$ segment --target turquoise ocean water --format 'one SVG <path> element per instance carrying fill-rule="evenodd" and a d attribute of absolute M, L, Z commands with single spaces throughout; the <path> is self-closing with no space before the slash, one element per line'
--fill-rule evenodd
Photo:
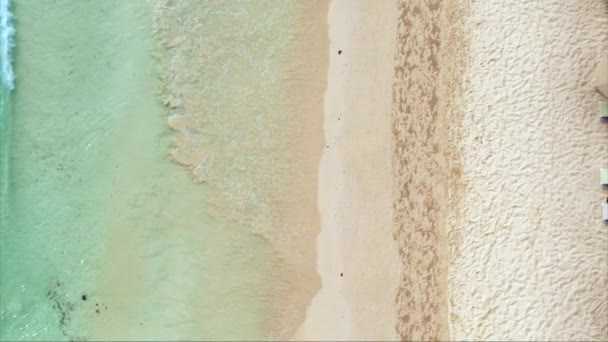
<path fill-rule="evenodd" d="M 2 15 L 2 83 L 0 111 L 0 340 L 191 339 L 265 339 L 268 312 L 272 309 L 273 293 L 283 287 L 277 277 L 285 266 L 268 240 L 236 220 L 219 219 L 209 214 L 213 193 L 212 185 L 195 181 L 189 171 L 170 157 L 175 135 L 166 123 L 173 104 L 164 105 L 158 95 L 163 87 L 159 69 L 171 54 L 158 53 L 154 32 L 154 8 L 149 1 L 97 0 L 22 0 L 16 1 L 0 0 Z M 267 50 L 252 44 L 254 53 L 243 59 L 275 72 L 281 62 L 259 53 L 266 50 L 284 56 L 271 44 L 284 44 L 269 34 Z M 259 8 L 240 14 L 244 26 L 263 15 L 268 25 L 269 13 L 288 15 L 282 2 L 262 3 L 279 8 L 269 12 Z M 221 99 L 222 85 L 216 81 L 212 90 L 215 102 L 201 102 L 205 106 L 223 107 L 230 99 Z M 222 22 L 216 2 L 206 14 L 215 22 Z M 8 19 L 8 7 L 14 15 L 14 49 L 8 49 L 13 21 Z M 274 127 L 265 118 L 257 106 L 257 120 L 268 127 Z M 214 117 L 214 125 L 242 127 Z M 233 172 L 228 179 L 234 184 L 239 175 Z M 278 96 L 276 91 L 265 89 L 266 96 Z M 248 30 L 244 27 L 231 33 L 237 35 Z M 231 15 L 232 25 L 238 25 L 238 18 Z M 281 23 L 290 22 L 284 17 L 276 17 Z M 217 71 L 206 73 L 220 79 Z M 234 86 L 227 91 L 234 97 Z M 240 119 L 240 114 L 225 120 Z M 273 107 L 261 104 L 266 111 Z M 247 55 L 247 46 L 240 51 Z M 14 69 L 14 83 L 10 71 Z"/>

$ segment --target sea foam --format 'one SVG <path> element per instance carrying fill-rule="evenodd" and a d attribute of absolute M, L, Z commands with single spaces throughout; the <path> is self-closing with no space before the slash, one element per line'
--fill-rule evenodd
<path fill-rule="evenodd" d="M 15 31 L 13 24 L 12 15 L 10 11 L 10 0 L 0 0 L 0 55 L 2 83 L 7 89 L 14 89 L 14 76 L 11 62 L 12 60 L 11 52 L 13 45 L 13 38 Z"/>

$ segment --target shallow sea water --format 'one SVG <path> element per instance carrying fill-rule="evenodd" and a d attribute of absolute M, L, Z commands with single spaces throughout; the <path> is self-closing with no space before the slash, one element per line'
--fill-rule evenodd
<path fill-rule="evenodd" d="M 278 282 L 275 277 L 285 267 L 270 243 L 241 221 L 220 219 L 209 214 L 213 191 L 211 185 L 195 181 L 187 169 L 173 161 L 170 155 L 175 135 L 166 123 L 172 109 L 162 105 L 159 95 L 162 85 L 157 73 L 164 57 L 155 43 L 152 3 L 147 1 L 93 0 L 81 1 L 59 0 L 53 1 L 21 0 L 13 4 L 17 32 L 15 54 L 16 88 L 11 94 L 11 110 L 4 113 L 8 118 L 2 128 L 3 169 L 0 238 L 0 340 L 157 339 L 265 339 L 266 320 Z M 230 102 L 216 97 L 213 105 L 222 107 Z M 223 136 L 218 144 L 229 144 L 237 139 Z M 273 59 L 264 59 L 272 67 Z M 215 91 L 222 93 L 219 83 Z"/>

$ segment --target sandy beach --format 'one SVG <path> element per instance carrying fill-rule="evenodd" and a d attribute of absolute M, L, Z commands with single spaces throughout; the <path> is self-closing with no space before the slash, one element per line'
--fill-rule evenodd
<path fill-rule="evenodd" d="M 599 166 L 608 161 L 608 126 L 598 121 L 598 103 L 602 97 L 594 88 L 593 73 L 601 57 L 608 52 L 608 2 L 587 0 L 572 2 L 515 2 L 487 1 L 472 3 L 465 22 L 465 31 L 469 36 L 469 67 L 464 80 L 463 107 L 459 124 L 454 127 L 453 142 L 459 152 L 462 179 L 452 184 L 452 190 L 460 195 L 450 198 L 451 208 L 448 226 L 450 254 L 449 274 L 450 324 L 453 339 L 496 340 L 577 340 L 598 341 L 608 339 L 608 227 L 602 223 L 600 205 L 608 195 L 599 185 Z"/>
<path fill-rule="evenodd" d="M 598 120 L 598 102 L 604 98 L 594 88 L 608 81 L 593 78 L 600 59 L 608 54 L 608 2 L 604 0 L 554 1 L 327 0 L 303 1 L 163 0 L 129 1 L 0 1 L 0 59 L 3 71 L 0 87 L 0 340 L 362 340 L 436 340 L 608 340 L 608 226 L 602 223 L 600 210 L 608 195 L 599 185 L 599 165 L 608 165 L 608 125 Z"/>
<path fill-rule="evenodd" d="M 445 230 L 448 209 L 446 200 L 449 185 L 447 111 L 454 104 L 457 82 L 456 63 L 462 63 L 463 51 L 455 51 L 455 46 L 441 42 L 462 40 L 457 30 L 438 30 L 439 27 L 457 27 L 460 13 L 455 6 L 400 1 L 364 2 L 332 1 L 329 14 L 330 62 L 325 108 L 325 132 L 328 148 L 320 163 L 319 202 L 322 224 L 317 242 L 319 271 L 324 286 L 310 305 L 307 319 L 295 339 L 385 340 L 444 339 L 449 338 L 447 310 L 447 260 Z"/>
<path fill-rule="evenodd" d="M 293 340 L 460 340 L 543 339 L 602 340 L 608 338 L 608 273 L 608 233 L 601 222 L 599 206 L 605 194 L 598 186 L 598 168 L 608 155 L 608 129 L 597 120 L 597 104 L 601 97 L 594 89 L 593 72 L 602 54 L 608 51 L 608 10 L 605 2 L 588 0 L 579 4 L 559 4 L 548 1 L 510 4 L 506 11 L 503 2 L 371 1 L 352 2 L 332 0 L 328 16 L 330 47 L 324 126 L 326 145 L 319 171 L 319 206 L 322 228 L 317 240 L 317 268 L 323 282 Z"/>

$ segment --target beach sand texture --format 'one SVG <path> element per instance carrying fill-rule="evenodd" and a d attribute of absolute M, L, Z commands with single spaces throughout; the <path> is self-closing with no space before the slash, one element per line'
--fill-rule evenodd
<path fill-rule="evenodd" d="M 608 338 L 608 233 L 601 222 L 600 204 L 606 194 L 599 189 L 597 170 L 608 156 L 608 131 L 597 119 L 597 103 L 601 97 L 594 89 L 592 72 L 608 47 L 607 3 L 600 1 L 569 3 L 550 1 L 505 3 L 501 1 L 472 2 L 408 1 L 373 3 L 332 1 L 329 17 L 330 59 L 325 115 L 326 150 L 321 163 L 319 200 L 322 226 L 318 239 L 318 268 L 324 285 L 313 301 L 297 337 L 364 340 L 371 338 L 415 340 L 442 339 L 551 339 L 602 340 Z M 392 199 L 381 190 L 359 191 L 369 185 L 386 185 L 387 168 L 391 168 Z M 391 142 L 371 137 L 387 123 L 391 126 Z M 376 317 L 393 309 L 394 331 L 388 331 L 386 321 Z M 395 238 L 390 242 L 379 237 L 389 231 Z M 350 163 L 363 156 L 371 163 Z M 346 133 L 358 130 L 367 134 L 350 136 Z M 373 155 L 365 155 L 366 148 L 375 148 Z M 389 82 L 392 105 L 387 105 Z M 364 178 L 365 170 L 377 177 Z M 343 48 L 343 55 L 336 55 L 334 50 Z M 386 57 L 390 52 L 395 58 L 389 62 Z M 385 16 L 375 23 L 374 15 Z M 366 76 L 366 83 L 354 81 Z M 336 122 L 336 110 L 343 116 Z M 389 305 L 388 294 L 395 298 Z"/>
<path fill-rule="evenodd" d="M 446 224 L 448 209 L 447 196 L 450 176 L 449 113 L 458 109 L 459 80 L 465 60 L 464 37 L 460 29 L 465 7 L 430 1 L 359 1 L 332 1 L 329 14 L 330 60 L 325 107 L 326 150 L 320 166 L 319 199 L 321 230 L 317 242 L 319 272 L 324 286 L 310 305 L 307 318 L 295 339 L 403 339 L 448 339 Z M 390 314 L 393 320 L 377 319 Z"/>
<path fill-rule="evenodd" d="M 531 2 L 482 1 L 472 3 L 465 27 L 470 42 L 461 121 L 454 129 L 462 176 L 452 187 L 459 196 L 450 198 L 451 209 L 448 224 L 450 255 L 449 273 L 450 325 L 453 339 L 528 340 L 608 340 L 608 229 L 601 222 L 601 203 L 608 194 L 599 187 L 599 166 L 608 161 L 608 127 L 597 119 L 600 95 L 594 90 L 593 73 L 600 59 L 608 50 L 608 2 L 592 0 L 570 2 L 544 0 Z"/>
<path fill-rule="evenodd" d="M 328 17 L 330 48 L 327 90 L 325 94 L 325 147 L 319 170 L 319 209 L 321 217 L 321 231 L 317 239 L 317 267 L 322 280 L 322 288 L 313 300 L 308 310 L 306 320 L 294 337 L 295 340 L 313 339 L 320 340 L 379 340 L 395 339 L 394 319 L 378 319 L 395 316 L 395 297 L 400 269 L 397 250 L 392 238 L 390 122 L 391 96 L 396 28 L 396 1 L 331 1 Z"/>
<path fill-rule="evenodd" d="M 459 99 L 460 82 L 466 55 L 466 38 L 461 29 L 465 6 L 457 2 L 425 1 L 400 1 L 398 7 L 399 15 L 393 96 L 392 126 L 393 144 L 393 198 L 394 234 L 402 264 L 402 270 L 397 301 L 398 312 L 397 331 L 401 339 L 414 340 L 445 340 L 449 338 L 447 314 L 447 256 L 446 229 L 448 210 L 449 185 L 458 175 L 458 170 L 453 167 L 455 161 L 449 134 L 450 127 L 459 123 L 454 120 L 460 104 Z"/>

